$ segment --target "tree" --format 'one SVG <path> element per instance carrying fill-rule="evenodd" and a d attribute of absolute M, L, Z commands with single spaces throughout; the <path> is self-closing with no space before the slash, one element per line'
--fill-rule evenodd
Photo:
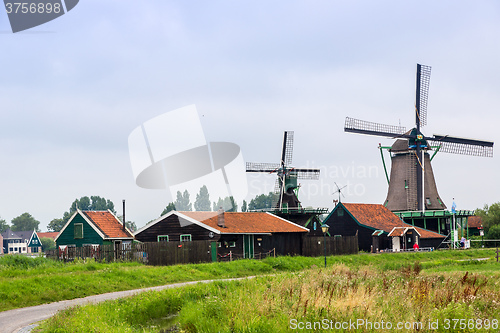
<path fill-rule="evenodd" d="M 177 209 L 176 208 L 175 204 L 171 202 L 171 204 L 170 202 L 162 212 L 160 216 L 162 216 L 173 210 Z M 155 221 L 153 220 L 149 222 Z"/>
<path fill-rule="evenodd" d="M 196 211 L 210 211 L 211 209 L 210 204 L 209 193 L 207 188 L 205 185 L 200 188 L 200 192 L 196 195 L 196 200 L 194 204 L 194 207 Z"/>
<path fill-rule="evenodd" d="M 40 231 L 38 227 L 40 223 L 40 222 L 35 219 L 30 214 L 26 212 L 15 218 L 11 221 L 12 225 L 11 229 L 14 231 L 28 231 L 33 230 Z"/>
<path fill-rule="evenodd" d="M 270 193 L 268 195 L 262 194 L 257 196 L 249 202 L 248 209 L 250 211 L 262 209 L 268 209 L 272 207 L 273 199 L 276 195 L 272 192 L 268 192 Z"/>
<path fill-rule="evenodd" d="M 65 224 L 64 219 L 62 218 L 55 218 L 57 219 L 53 219 L 48 225 L 48 230 L 54 232 L 60 232 L 64 226 Z"/>
<path fill-rule="evenodd" d="M 177 211 L 192 211 L 192 205 L 190 201 L 190 197 L 189 193 L 186 189 L 182 195 L 180 191 L 177 192 L 177 198 L 175 202 L 175 207 Z"/>
<path fill-rule="evenodd" d="M 137 226 L 136 226 L 135 222 L 131 221 L 126 221 L 126 226 L 130 231 L 135 232 L 137 230 Z"/>
<path fill-rule="evenodd" d="M 69 211 L 64 212 L 63 216 L 62 221 L 55 221 L 53 225 L 49 224 L 49 229 L 56 231 L 60 231 L 65 224 L 78 209 L 84 211 L 88 211 L 109 210 L 116 215 L 113 202 L 108 199 L 103 198 L 99 196 L 93 196 L 89 197 L 85 196 L 79 199 L 75 199 L 75 200 L 71 205 Z M 55 219 L 50 222 L 52 223 L 56 219 Z M 61 229 L 55 230 L 60 227 Z"/>
<path fill-rule="evenodd" d="M 10 226 L 5 220 L 0 218 L 0 233 L 4 233 L 6 230 L 10 228 Z"/>
<path fill-rule="evenodd" d="M 125 224 L 128 229 L 133 232 L 137 230 L 137 226 L 136 226 L 135 222 L 131 221 L 126 221 L 126 223 Z M 122 215 L 117 216 L 117 217 L 123 225 L 123 215 Z"/>
<path fill-rule="evenodd" d="M 71 216 L 77 209 L 77 208 L 83 211 L 92 211 L 107 210 L 109 209 L 112 213 L 116 215 L 116 211 L 115 211 L 113 202 L 108 199 L 103 198 L 99 196 L 93 196 L 89 197 L 85 196 L 78 199 L 76 199 L 72 204 L 69 212 Z"/>
<path fill-rule="evenodd" d="M 500 225 L 500 201 L 489 206 L 486 204 L 483 209 L 477 209 L 476 211 L 476 215 L 481 217 L 481 218 L 483 222 L 483 226 L 486 233 L 488 233 L 489 229 L 496 225 Z"/>
<path fill-rule="evenodd" d="M 217 202 L 213 202 L 213 211 L 218 211 L 218 209 L 222 207 L 225 211 L 230 212 L 236 212 L 237 210 L 237 205 L 233 197 L 231 195 L 230 197 L 226 197 L 223 199 L 219 198 Z"/>
<path fill-rule="evenodd" d="M 42 244 L 42 250 L 43 252 L 56 249 L 56 245 L 54 240 L 52 238 L 44 237 L 42 238 L 40 238 L 40 240 Z"/>
<path fill-rule="evenodd" d="M 489 239 L 496 239 L 494 240 L 500 239 L 500 224 L 497 224 L 490 227 L 486 235 L 486 238 Z"/>
<path fill-rule="evenodd" d="M 242 212 L 246 212 L 247 210 L 248 209 L 246 200 L 243 200 L 243 203 L 241 209 Z"/>

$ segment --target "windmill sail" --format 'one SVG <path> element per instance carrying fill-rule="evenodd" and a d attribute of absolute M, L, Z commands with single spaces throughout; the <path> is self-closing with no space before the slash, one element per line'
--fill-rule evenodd
<path fill-rule="evenodd" d="M 426 137 L 419 129 L 427 124 L 427 107 L 431 68 L 425 65 L 417 64 L 415 108 L 415 127 L 406 133 L 404 127 L 385 125 L 347 117 L 345 123 L 345 132 L 396 138 L 397 140 L 390 149 L 392 165 L 387 198 L 385 204 L 391 211 L 409 211 L 416 210 L 423 211 L 427 209 L 436 210 L 447 209 L 438 194 L 428 150 L 437 147 L 440 151 L 458 154 L 493 157 L 493 142 L 438 135 Z"/>
<path fill-rule="evenodd" d="M 246 172 L 276 173 L 277 177 L 275 185 L 275 200 L 273 203 L 273 207 L 280 209 L 282 209 L 285 203 L 286 209 L 299 209 L 300 203 L 294 191 L 299 185 L 297 181 L 299 179 L 319 179 L 320 169 L 306 168 L 295 168 L 290 166 L 292 161 L 293 149 L 293 143 L 294 131 L 285 131 L 284 134 L 282 150 L 280 163 L 246 163 Z"/>

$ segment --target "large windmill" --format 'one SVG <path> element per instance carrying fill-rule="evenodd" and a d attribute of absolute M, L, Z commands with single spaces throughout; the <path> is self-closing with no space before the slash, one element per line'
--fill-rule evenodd
<path fill-rule="evenodd" d="M 284 136 L 280 163 L 251 163 L 247 162 L 246 167 L 246 172 L 272 173 L 276 173 L 278 177 L 275 184 L 275 189 L 276 199 L 273 205 L 273 209 L 292 211 L 300 208 L 300 202 L 298 199 L 296 191 L 300 185 L 297 182 L 298 179 L 308 179 L 315 180 L 319 179 L 320 169 L 315 169 L 295 168 L 291 166 L 293 150 L 293 131 L 285 131 Z"/>
<path fill-rule="evenodd" d="M 493 157 L 493 142 L 454 137 L 447 135 L 441 135 L 425 136 L 421 131 L 421 127 L 425 126 L 427 121 L 427 105 L 428 91 L 430 79 L 431 67 L 417 64 L 416 85 L 415 120 L 415 127 L 407 132 L 404 127 L 386 125 L 359 120 L 347 117 L 345 123 L 345 131 L 349 132 L 394 138 L 398 140 L 390 148 L 392 162 L 388 193 L 385 203 L 386 207 L 393 211 L 410 211 L 441 210 L 447 209 L 438 194 L 431 165 L 431 158 L 428 151 L 432 149 L 442 152 L 478 156 Z"/>

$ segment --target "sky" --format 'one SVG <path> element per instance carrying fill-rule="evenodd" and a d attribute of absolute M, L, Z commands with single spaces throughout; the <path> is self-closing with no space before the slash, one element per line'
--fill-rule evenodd
<path fill-rule="evenodd" d="M 168 190 L 143 189 L 135 184 L 128 149 L 128 137 L 133 130 L 148 120 L 172 110 L 195 104 L 198 111 L 206 140 L 237 143 L 246 162 L 279 162 L 284 131 L 295 131 L 293 166 L 322 168 L 320 180 L 301 181 L 299 197 L 304 206 L 332 208 L 337 184 L 344 187 L 342 202 L 383 203 L 388 192 L 378 145 L 391 145 L 391 139 L 344 133 L 345 116 L 410 128 L 414 125 L 415 75 L 417 63 L 432 66 L 428 104 L 428 125 L 422 129 L 425 135 L 444 134 L 499 142 L 500 102 L 500 4 L 497 0 L 471 1 L 266 1 L 252 0 L 176 1 L 82 0 L 72 11 L 50 22 L 23 32 L 12 33 L 6 12 L 0 12 L 0 217 L 8 222 L 27 211 L 38 221 L 43 232 L 52 219 L 61 217 L 75 199 L 85 196 L 97 195 L 113 201 L 119 214 L 123 198 L 127 203 L 126 217 L 140 227 L 157 217 L 172 199 Z M 500 166 L 496 146 L 493 159 L 441 153 L 432 161 L 439 194 L 450 209 L 454 197 L 458 209 L 474 209 L 500 201 Z M 274 187 L 275 175 L 248 175 L 248 201 L 257 195 L 271 191 Z"/>

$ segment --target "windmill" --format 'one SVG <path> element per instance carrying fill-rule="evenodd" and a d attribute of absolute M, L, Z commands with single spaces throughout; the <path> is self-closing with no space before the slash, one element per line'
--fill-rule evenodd
<path fill-rule="evenodd" d="M 345 123 L 345 131 L 355 133 L 395 138 L 397 139 L 390 149 L 392 162 L 388 193 L 385 205 L 392 211 L 407 211 L 444 210 L 446 207 L 438 194 L 432 169 L 431 160 L 438 151 L 459 154 L 489 157 L 493 157 L 493 142 L 469 139 L 444 135 L 425 136 L 421 131 L 421 127 L 425 126 L 427 122 L 427 104 L 431 67 L 417 64 L 416 85 L 415 120 L 415 127 L 407 132 L 404 127 L 386 125 L 354 119 L 347 117 Z M 432 149 L 436 150 L 431 158 L 428 152 Z"/>
<path fill-rule="evenodd" d="M 246 167 L 246 172 L 269 173 L 267 174 L 276 173 L 278 177 L 275 184 L 275 189 L 276 199 L 272 207 L 280 210 L 285 209 L 291 209 L 292 210 L 300 208 L 300 202 L 297 197 L 296 190 L 300 186 L 297 182 L 298 179 L 308 179 L 315 180 L 319 179 L 320 169 L 315 169 L 295 168 L 291 166 L 293 150 L 293 141 L 294 131 L 285 131 L 284 136 L 280 163 L 251 163 L 247 162 Z"/>

